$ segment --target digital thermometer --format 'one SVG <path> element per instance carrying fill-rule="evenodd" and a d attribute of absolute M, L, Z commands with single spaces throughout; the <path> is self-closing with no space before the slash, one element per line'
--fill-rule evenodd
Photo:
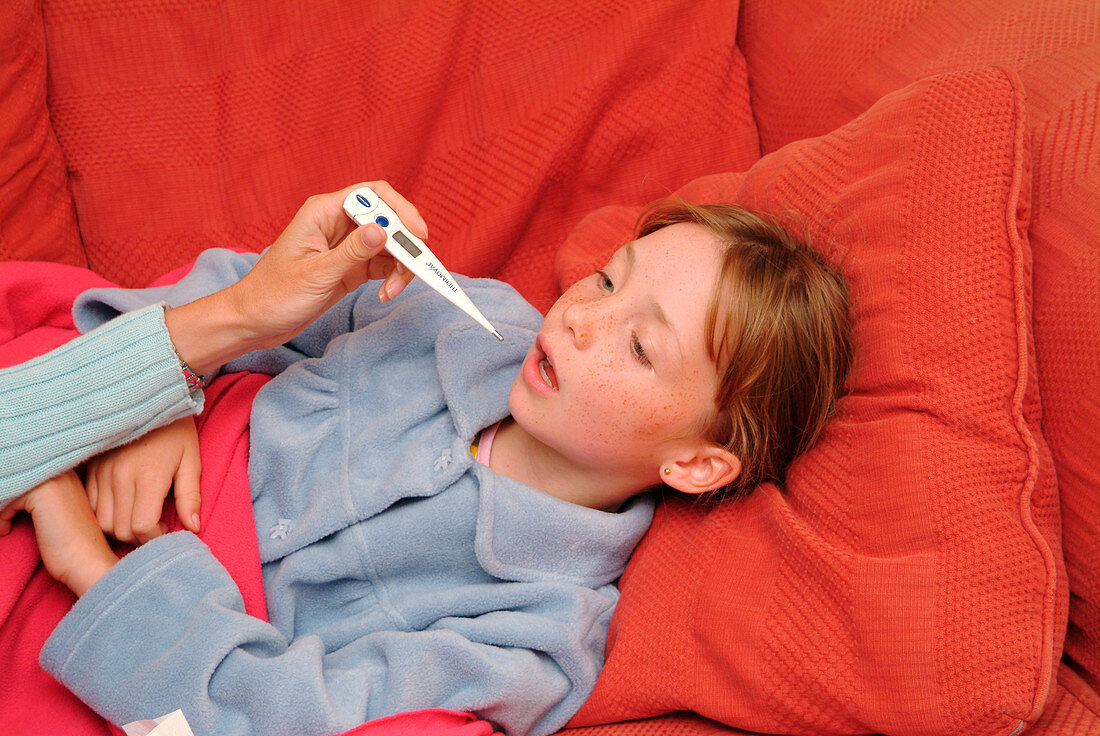
<path fill-rule="evenodd" d="M 421 239 L 411 234 L 394 211 L 370 187 L 361 187 L 350 193 L 342 205 L 348 216 L 361 226 L 373 222 L 381 226 L 387 235 L 384 247 L 396 259 L 417 277 L 421 279 L 471 317 L 502 342 L 503 337 L 490 323 L 466 295 L 447 270 Z"/>

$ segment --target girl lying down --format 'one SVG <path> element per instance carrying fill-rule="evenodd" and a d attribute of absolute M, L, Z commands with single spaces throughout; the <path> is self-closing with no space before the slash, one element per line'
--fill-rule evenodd
<path fill-rule="evenodd" d="M 614 584 L 651 520 L 655 491 L 665 487 L 710 500 L 735 498 L 765 480 L 781 481 L 786 465 L 814 442 L 841 392 L 850 352 L 846 289 L 840 277 L 775 223 L 734 206 L 660 203 L 641 217 L 635 239 L 619 248 L 604 267 L 567 289 L 544 317 L 501 281 L 462 279 L 462 287 L 506 339 L 502 343 L 418 281 L 390 300 L 376 281 L 351 293 L 284 346 L 252 352 L 221 368 L 274 374 L 252 404 L 249 476 L 270 624 L 246 614 L 232 578 L 189 530 L 156 536 L 119 561 L 107 545 L 79 478 L 69 472 L 24 495 L 48 569 L 81 597 L 41 651 L 42 666 L 103 715 L 118 724 L 182 709 L 197 734 L 331 734 L 395 712 L 438 706 L 473 712 L 512 734 L 549 734 L 561 728 L 588 697 L 602 665 L 607 629 L 618 595 Z M 144 290 L 100 289 L 81 294 L 73 310 L 83 332 L 124 312 L 162 301 L 170 311 L 230 287 L 249 271 L 259 256 L 210 249 L 176 285 Z M 99 463 L 178 465 L 195 436 L 189 416 Z M 90 472 L 89 489 L 102 527 L 131 542 L 132 531 L 113 510 L 149 506 L 148 489 L 110 488 L 110 473 Z"/>

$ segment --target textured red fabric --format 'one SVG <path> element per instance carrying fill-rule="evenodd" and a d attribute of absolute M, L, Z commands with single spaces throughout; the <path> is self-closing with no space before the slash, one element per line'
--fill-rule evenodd
<path fill-rule="evenodd" d="M 696 714 L 684 712 L 657 717 L 611 724 L 563 729 L 559 736 L 730 736 L 750 733 L 742 730 L 732 728 L 703 718 Z"/>
<path fill-rule="evenodd" d="M 415 0 L 400 3 L 276 0 L 212 3 L 199 0 L 45 0 L 51 114 L 71 175 L 80 225 L 92 268 L 123 285 L 140 285 L 213 245 L 234 245 L 258 251 L 274 239 L 306 196 L 374 178 L 386 178 L 420 207 L 432 233 L 429 243 L 453 272 L 499 276 L 517 284 L 525 296 L 546 309 L 553 300 L 552 253 L 583 214 L 608 202 L 644 203 L 708 172 L 744 168 L 760 157 L 742 57 L 736 46 L 737 7 L 725 0 L 577 0 L 537 4 L 523 0 Z"/>
<path fill-rule="evenodd" d="M 93 736 L 123 733 L 102 719 L 41 669 L 37 658 L 43 643 L 74 602 L 72 594 L 41 567 L 32 526 L 26 517 L 17 519 L 11 534 L 0 538 L 0 669 L 4 673 L 0 712 L 0 734 L 42 733 Z M 248 426 L 253 396 L 269 376 L 239 373 L 220 377 L 206 390 L 205 409 L 197 420 L 203 462 L 200 481 L 202 495 L 201 536 L 237 583 L 249 614 L 267 619 L 247 476 Z M 68 309 L 76 295 L 86 289 L 110 284 L 88 270 L 47 263 L 0 263 L 0 367 L 13 365 L 61 344 L 76 335 Z M 429 708 L 373 721 L 347 732 L 348 736 L 402 736 L 425 733 L 453 736 L 490 736 L 492 727 L 468 714 Z M 172 531 L 183 529 L 169 504 L 164 519 Z"/>
<path fill-rule="evenodd" d="M 1100 736 L 1100 699 L 1092 688 L 1072 669 L 1067 664 L 1062 664 L 1059 669 L 1057 683 L 1053 694 L 1039 720 L 1026 732 L 1028 736 Z"/>
<path fill-rule="evenodd" d="M 838 264 L 852 287 L 857 355 L 840 411 L 815 449 L 793 465 L 783 491 L 767 483 L 744 500 L 708 511 L 686 499 L 667 498 L 623 577 L 604 673 L 573 725 L 608 722 L 686 709 L 741 729 L 786 734 L 1004 734 L 1036 719 L 1051 690 L 1064 632 L 1067 588 L 1061 561 L 1057 496 L 1050 456 L 1041 436 L 1029 307 L 1030 256 L 1026 239 L 1028 179 L 1026 137 L 1018 80 L 996 69 L 928 78 L 883 99 L 862 117 L 823 137 L 796 142 L 764 158 L 744 174 L 715 175 L 686 186 L 680 193 L 690 200 L 735 202 L 796 218 L 829 260 Z M 588 218 L 564 245 L 558 263 L 562 286 L 591 268 L 626 238 L 634 211 L 612 210 Z"/>
<path fill-rule="evenodd" d="M 42 260 L 85 265 L 64 163 L 58 143 L 50 124 L 46 100 L 46 45 L 41 10 L 41 0 L 7 0 L 0 15 L 0 209 L 0 260 Z"/>
<path fill-rule="evenodd" d="M 924 75 L 994 63 L 1017 70 L 1025 88 L 1033 159 L 1033 210 L 1029 233 L 1034 263 L 1033 321 L 1043 410 L 1042 429 L 1054 457 L 1062 506 L 1064 551 L 1072 594 L 1065 654 L 1093 688 L 1100 689 L 1100 444 L 1095 433 L 1100 424 L 1100 138 L 1100 4 L 1094 0 L 892 0 L 870 3 L 859 0 L 744 0 L 739 38 L 749 64 L 754 108 L 765 152 L 802 137 L 822 134 L 850 120 L 884 94 Z"/>

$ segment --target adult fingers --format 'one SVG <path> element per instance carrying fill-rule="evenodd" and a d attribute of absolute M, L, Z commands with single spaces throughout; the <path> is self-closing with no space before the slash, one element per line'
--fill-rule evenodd
<path fill-rule="evenodd" d="M 395 268 L 388 274 L 384 282 L 380 287 L 378 296 L 380 301 L 387 301 L 397 296 L 414 278 L 414 274 L 398 262 Z"/>
<path fill-rule="evenodd" d="M 342 207 L 343 199 L 352 188 L 345 188 L 342 198 L 340 192 L 313 195 L 307 198 L 284 231 L 284 235 L 290 234 L 296 237 L 310 238 L 318 233 L 324 238 L 329 248 L 348 236 L 357 226 L 344 212 Z"/>
<path fill-rule="evenodd" d="M 327 267 L 333 269 L 338 279 L 343 280 L 349 292 L 369 277 L 371 261 L 384 252 L 383 247 L 387 236 L 381 227 L 373 223 L 369 223 L 353 232 L 325 255 L 324 260 Z"/>
<path fill-rule="evenodd" d="M 369 275 L 371 279 L 379 279 L 383 280 L 378 289 L 378 300 L 385 302 L 399 294 L 415 277 L 413 273 L 388 253 L 382 253 L 372 259 L 369 265 Z"/>
<path fill-rule="evenodd" d="M 343 211 L 343 202 L 353 190 L 368 185 L 390 206 L 406 226 L 417 236 L 427 238 L 427 227 L 417 208 L 384 180 L 357 183 L 336 192 L 314 195 L 306 199 L 279 239 L 291 238 L 295 240 L 312 241 L 319 233 L 327 243 L 329 249 L 334 248 L 356 230 L 356 225 Z"/>
<path fill-rule="evenodd" d="M 425 238 L 427 234 L 427 228 L 416 207 L 384 180 L 376 180 L 354 184 L 332 193 L 314 195 L 308 198 L 299 210 L 290 227 L 296 233 L 299 226 L 306 229 L 315 228 L 321 232 L 327 240 L 330 248 L 344 239 L 355 229 L 355 225 L 346 215 L 343 210 L 343 202 L 350 193 L 356 189 L 367 186 L 374 190 L 398 216 L 418 237 Z"/>
<path fill-rule="evenodd" d="M 428 234 L 427 226 L 417 208 L 402 195 L 395 190 L 388 182 L 380 180 L 354 186 L 343 191 L 344 197 L 357 187 L 368 186 L 375 191 L 398 216 L 401 220 L 414 234 L 422 239 L 426 239 Z"/>

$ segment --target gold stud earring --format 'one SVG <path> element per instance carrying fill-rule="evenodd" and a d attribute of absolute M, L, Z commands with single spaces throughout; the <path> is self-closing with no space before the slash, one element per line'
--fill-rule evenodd
<path fill-rule="evenodd" d="M 666 475 L 670 475 L 672 471 L 671 472 L 671 468 L 667 467 L 665 467 L 662 472 Z"/>

